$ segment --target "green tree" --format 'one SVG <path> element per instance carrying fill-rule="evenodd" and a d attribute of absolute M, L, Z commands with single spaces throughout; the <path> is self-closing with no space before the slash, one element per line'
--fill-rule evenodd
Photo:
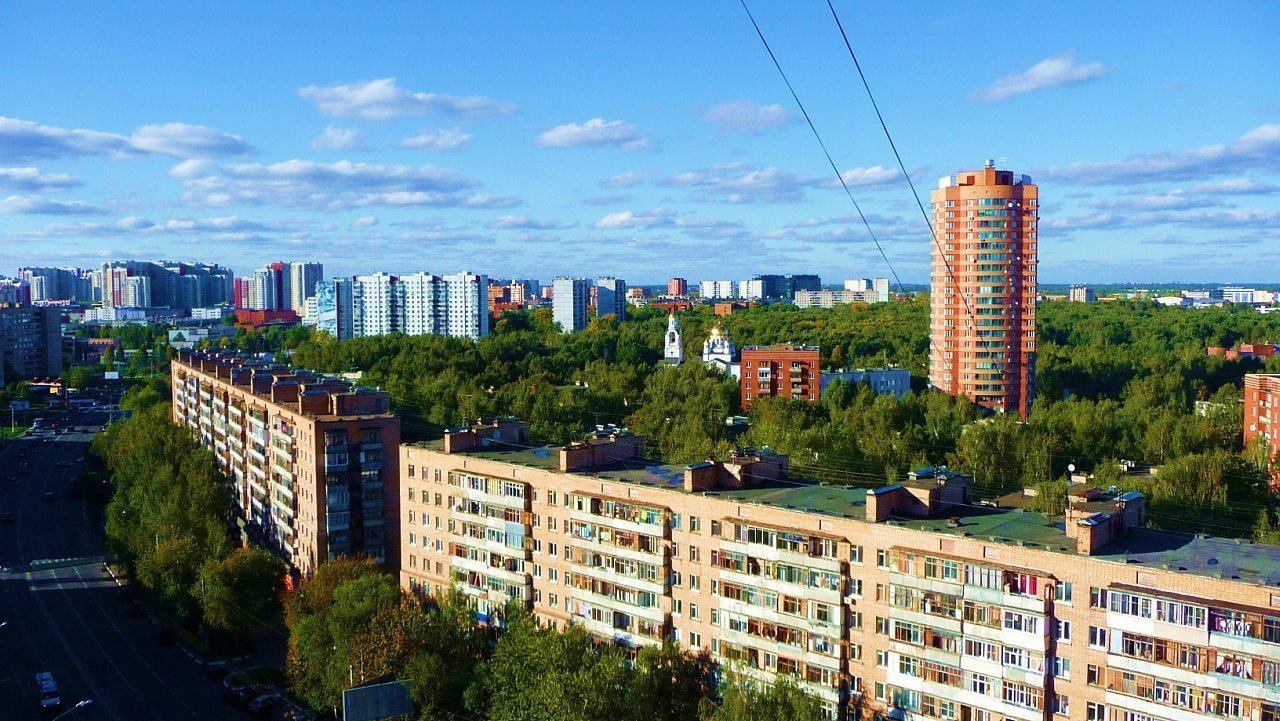
<path fill-rule="evenodd" d="M 628 673 L 625 660 L 612 646 L 598 646 L 581 626 L 570 626 L 562 632 L 542 625 L 522 611 L 511 615 L 506 630 L 500 637 L 493 655 L 481 664 L 476 681 L 467 691 L 467 705 L 472 712 L 482 714 L 490 721 L 591 721 L 626 718 L 631 711 L 626 704 Z"/>
<path fill-rule="evenodd" d="M 192 592 L 199 600 L 205 622 L 212 627 L 230 631 L 238 638 L 255 625 L 273 623 L 279 611 L 279 597 L 286 569 L 280 560 L 262 548 L 242 547 L 234 550 L 225 558 L 206 561 L 200 571 L 198 588 L 193 588 Z"/>
<path fill-rule="evenodd" d="M 820 700 L 802 690 L 790 678 L 782 677 L 773 685 L 762 684 L 730 670 L 726 675 L 721 691 L 721 700 L 717 703 L 709 703 L 704 705 L 701 717 L 702 721 L 818 721 L 825 718 Z"/>

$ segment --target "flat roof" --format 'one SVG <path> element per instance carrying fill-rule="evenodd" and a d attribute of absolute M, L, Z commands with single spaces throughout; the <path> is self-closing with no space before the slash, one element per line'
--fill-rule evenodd
<path fill-rule="evenodd" d="M 1096 560 L 1270 586 L 1280 586 L 1280 546 L 1256 543 L 1252 541 L 1144 528 L 1130 530 L 1089 557 Z M 1076 541 L 1065 533 L 1065 518 L 1014 508 L 974 505 L 954 506 L 932 518 L 895 516 L 884 522 L 896 527 L 1077 556 Z M 736 489 L 723 488 L 689 493 L 702 496 L 814 514 L 823 517 L 866 521 L 867 486 L 826 485 L 810 480 L 789 480 Z M 685 493 L 683 483 L 685 465 L 638 459 L 572 473 L 576 475 Z M 547 470 L 558 470 L 560 446 L 524 447 L 494 446 L 457 455 Z M 442 439 L 405 445 L 443 452 Z M 948 522 L 953 516 L 960 520 L 955 527 Z"/>

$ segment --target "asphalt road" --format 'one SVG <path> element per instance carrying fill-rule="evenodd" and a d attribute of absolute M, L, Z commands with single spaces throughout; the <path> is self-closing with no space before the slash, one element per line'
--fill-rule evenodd
<path fill-rule="evenodd" d="M 70 497 L 70 481 L 79 474 L 90 433 L 66 433 L 50 441 L 25 440 L 12 444 L 0 454 L 0 514 L 12 512 L 14 520 L 0 523 L 0 579 L 0 631 L 0 721 L 48 720 L 53 714 L 39 710 L 32 674 L 51 670 L 61 690 L 63 712 L 85 698 L 93 703 L 69 712 L 65 721 L 157 721 L 249 718 L 241 712 L 220 703 L 221 686 L 177 646 L 161 646 L 156 639 L 156 629 L 148 619 L 131 617 L 114 580 L 102 570 L 102 544 L 95 534 L 81 499 Z M 60 425 L 101 425 L 107 420 L 104 412 L 83 412 L 60 421 Z M 20 447 L 28 446 L 29 471 L 18 472 Z M 10 473 L 17 474 L 19 485 L 11 487 L 6 480 Z M 71 467 L 56 465 L 69 459 Z"/>

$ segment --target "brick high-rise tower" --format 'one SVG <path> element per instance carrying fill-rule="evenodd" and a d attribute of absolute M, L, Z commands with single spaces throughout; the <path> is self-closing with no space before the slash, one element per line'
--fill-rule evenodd
<path fill-rule="evenodd" d="M 982 170 L 964 171 L 942 179 L 931 195 L 935 243 L 932 247 L 930 384 L 946 393 L 966 396 L 980 406 L 1027 417 L 1035 392 L 1038 188 L 1027 176 L 996 168 L 990 160 Z"/>

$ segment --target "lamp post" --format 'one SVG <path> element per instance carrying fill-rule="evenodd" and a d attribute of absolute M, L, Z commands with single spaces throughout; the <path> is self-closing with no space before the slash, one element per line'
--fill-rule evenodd
<path fill-rule="evenodd" d="M 49 721 L 56 721 L 78 709 L 91 704 L 93 700 L 87 699 L 78 702 L 70 708 L 54 717 Z"/>

